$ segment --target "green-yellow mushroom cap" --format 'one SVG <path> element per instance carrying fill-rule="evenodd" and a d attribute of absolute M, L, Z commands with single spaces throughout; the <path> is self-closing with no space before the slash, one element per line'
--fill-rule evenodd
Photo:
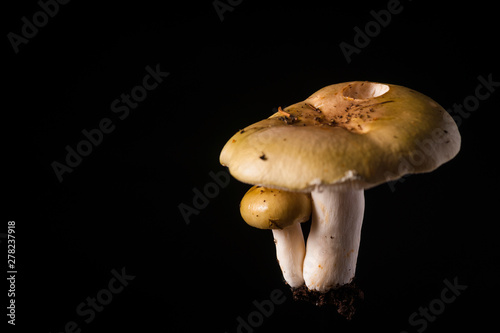
<path fill-rule="evenodd" d="M 247 224 L 256 228 L 263 229 L 283 229 L 296 223 L 304 222 L 308 220 L 311 214 L 311 199 L 309 193 L 291 192 L 282 190 L 267 188 L 260 186 L 252 186 L 242 199 L 240 206 L 240 213 Z"/>
<path fill-rule="evenodd" d="M 230 173 L 241 182 L 294 191 L 310 192 L 319 185 L 347 186 L 351 188 L 366 189 L 388 181 L 395 180 L 407 174 L 432 171 L 455 156 L 460 148 L 460 135 L 453 119 L 440 105 L 427 96 L 402 86 L 362 81 L 354 81 L 327 86 L 314 93 L 307 99 L 284 108 L 267 119 L 258 122 L 239 131 L 227 142 L 220 155 L 220 162 L 229 168 Z"/>

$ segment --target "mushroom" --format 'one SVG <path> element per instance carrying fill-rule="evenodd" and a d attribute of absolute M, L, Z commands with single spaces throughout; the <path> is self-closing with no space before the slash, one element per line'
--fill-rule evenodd
<path fill-rule="evenodd" d="M 220 156 L 221 164 L 227 166 L 234 177 L 243 182 L 293 192 L 310 193 L 312 202 L 312 219 L 303 266 L 303 275 L 308 292 L 323 294 L 351 283 L 354 278 L 359 247 L 364 208 L 364 190 L 389 181 L 395 180 L 407 174 L 429 172 L 453 158 L 459 152 L 461 139 L 456 125 L 451 116 L 437 103 L 427 96 L 402 86 L 364 81 L 356 81 L 325 86 L 305 100 L 281 109 L 270 117 L 247 127 L 235 134 L 225 145 Z"/>
<path fill-rule="evenodd" d="M 293 288 L 299 287 L 304 284 L 303 273 L 303 264 L 305 252 L 305 246 L 304 239 L 300 223 L 308 220 L 311 214 L 311 200 L 309 195 L 305 193 L 290 192 L 270 189 L 260 186 L 253 186 L 245 195 L 242 200 L 240 206 L 240 211 L 243 218 L 248 224 L 254 227 L 262 229 L 272 229 L 274 240 L 276 247 L 277 258 L 283 274 L 285 281 Z"/>

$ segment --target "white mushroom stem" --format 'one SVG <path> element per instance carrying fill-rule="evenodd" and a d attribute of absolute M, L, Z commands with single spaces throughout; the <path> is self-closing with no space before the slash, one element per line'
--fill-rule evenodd
<path fill-rule="evenodd" d="M 294 223 L 294 224 L 283 229 L 272 229 L 275 245 L 276 243 L 276 250 L 277 258 L 285 280 L 293 289 L 304 284 L 303 273 L 303 264 L 305 253 L 305 243 L 300 223 Z"/>
<path fill-rule="evenodd" d="M 306 286 L 311 290 L 325 292 L 351 282 L 355 274 L 364 209 L 364 190 L 338 189 L 332 186 L 326 186 L 311 191 L 312 205 L 312 222 L 310 231 L 307 241 L 307 247 L 304 262 L 304 270 L 303 274 Z"/>

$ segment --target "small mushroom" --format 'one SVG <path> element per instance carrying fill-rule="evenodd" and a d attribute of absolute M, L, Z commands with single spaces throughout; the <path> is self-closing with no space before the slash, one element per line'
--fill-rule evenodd
<path fill-rule="evenodd" d="M 311 193 L 312 220 L 303 265 L 303 275 L 306 287 L 312 293 L 325 293 L 350 283 L 354 279 L 364 212 L 364 190 L 389 181 L 398 179 L 406 174 L 430 172 L 454 157 L 459 152 L 461 139 L 456 124 L 448 113 L 432 99 L 422 94 L 398 85 L 356 81 L 327 86 L 319 90 L 304 101 L 288 106 L 282 111 L 298 119 L 293 124 L 285 124 L 277 118 L 281 116 L 279 112 L 246 128 L 244 134 L 236 134 L 239 139 L 235 143 L 230 139 L 221 152 L 220 159 L 234 177 L 243 182 L 294 192 Z M 262 151 L 271 157 L 264 163 L 257 158 Z M 326 126 L 319 120 L 327 120 L 332 125 Z"/>
<path fill-rule="evenodd" d="M 275 189 L 271 189 L 260 186 L 253 186 L 245 195 L 242 200 L 240 206 L 240 211 L 243 218 L 249 225 L 261 229 L 271 229 L 273 233 L 274 239 L 276 246 L 276 255 L 285 280 L 293 288 L 298 287 L 304 284 L 302 269 L 305 252 L 305 246 L 304 239 L 300 223 L 308 220 L 311 214 L 311 202 L 309 194 L 305 193 L 294 193 Z"/>

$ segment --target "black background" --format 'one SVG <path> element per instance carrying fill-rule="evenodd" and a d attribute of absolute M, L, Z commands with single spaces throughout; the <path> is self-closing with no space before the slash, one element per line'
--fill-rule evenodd
<path fill-rule="evenodd" d="M 294 302 L 277 266 L 271 232 L 249 228 L 239 216 L 238 203 L 249 186 L 232 178 L 187 225 L 177 206 L 182 203 L 193 207 L 194 188 L 202 191 L 212 180 L 209 173 L 226 172 L 217 159 L 224 144 L 237 130 L 271 115 L 273 108 L 298 102 L 325 85 L 360 79 L 404 85 L 430 96 L 446 109 L 474 94 L 480 76 L 499 82 L 497 26 L 494 7 L 479 1 L 437 5 L 429 1 L 401 1 L 402 9 L 348 64 L 339 46 L 342 41 L 354 45 L 355 27 L 362 29 L 374 18 L 369 13 L 387 8 L 388 1 L 356 2 L 270 2 L 246 0 L 226 11 L 222 22 L 211 2 L 119 2 L 114 5 L 78 0 L 60 6 L 58 13 L 15 53 L 6 35 L 10 32 L 20 34 L 23 16 L 30 18 L 41 8 L 34 0 L 10 5 L 3 11 L 5 64 L 4 131 L 5 227 L 8 220 L 16 220 L 17 303 L 16 330 L 31 328 L 39 332 L 62 332 L 67 322 L 75 321 L 83 332 L 198 332 L 202 331 L 237 332 L 237 317 L 247 318 L 256 309 L 252 302 L 268 300 L 273 289 L 281 290 L 286 298 L 254 332 L 313 332 L 418 331 L 408 320 L 410 315 L 440 298 L 445 279 L 468 286 L 424 331 L 443 332 L 465 327 L 485 329 L 495 322 L 498 305 L 497 187 L 496 130 L 499 88 L 459 123 L 463 146 L 457 157 L 430 174 L 409 176 L 395 185 L 395 190 L 384 184 L 365 192 L 366 208 L 356 278 L 366 297 L 357 317 L 348 323 L 332 308 Z M 64 163 L 67 145 L 75 148 L 84 137 L 81 131 L 95 129 L 103 118 L 111 119 L 116 128 L 59 183 L 51 166 L 54 161 Z M 109 108 L 113 101 L 142 83 L 146 66 L 157 67 L 171 74 L 122 120 Z M 108 286 L 114 269 L 136 277 L 88 324 L 75 311 L 78 305 Z"/>

